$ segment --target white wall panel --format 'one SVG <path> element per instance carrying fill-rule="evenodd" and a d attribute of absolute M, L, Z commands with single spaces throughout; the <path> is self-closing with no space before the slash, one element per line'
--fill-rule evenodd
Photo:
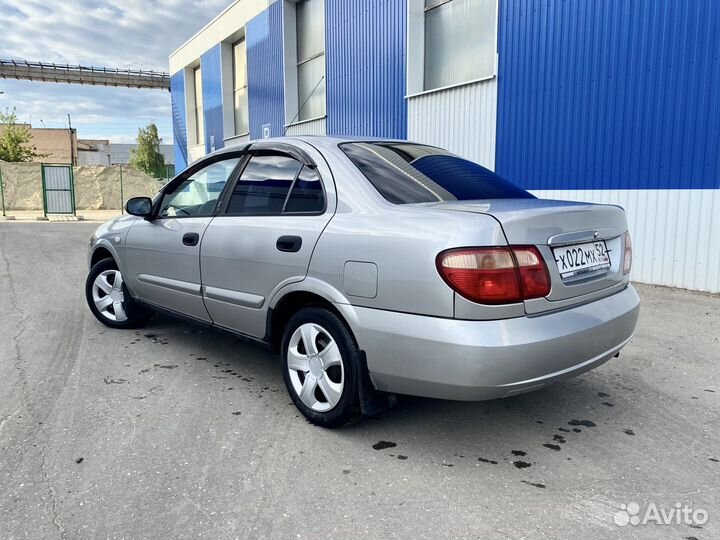
<path fill-rule="evenodd" d="M 616 204 L 625 208 L 633 241 L 634 257 L 632 279 L 641 282 L 720 293 L 720 189 L 698 189 L 693 190 L 567 190 L 533 191 L 536 196 L 543 198 Z"/>
<path fill-rule="evenodd" d="M 201 158 L 205 156 L 205 147 L 204 142 L 203 144 L 193 145 L 188 145 L 188 165 Z"/>
<path fill-rule="evenodd" d="M 497 77 L 488 80 L 415 95 L 408 98 L 408 139 L 415 142 L 424 143 L 442 147 L 494 170 L 495 164 L 497 96 Z"/>
<path fill-rule="evenodd" d="M 293 124 L 287 127 L 286 134 L 287 136 L 300 135 L 326 135 L 326 117 L 315 119 Z"/>

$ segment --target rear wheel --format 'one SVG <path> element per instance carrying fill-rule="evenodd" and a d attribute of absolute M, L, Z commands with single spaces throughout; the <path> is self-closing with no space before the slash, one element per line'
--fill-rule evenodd
<path fill-rule="evenodd" d="M 134 302 L 124 283 L 123 277 L 114 260 L 110 259 L 104 259 L 95 264 L 92 268 L 86 280 L 86 300 L 91 311 L 98 320 L 107 326 L 114 328 L 134 328 L 143 324 L 150 318 L 151 312 Z"/>
<path fill-rule="evenodd" d="M 282 343 L 283 374 L 286 386 L 295 405 L 306 418 L 314 424 L 330 428 L 343 426 L 353 415 L 358 407 L 358 381 L 357 346 L 350 332 L 342 321 L 331 311 L 318 307 L 303 308 L 291 318 L 286 327 Z"/>

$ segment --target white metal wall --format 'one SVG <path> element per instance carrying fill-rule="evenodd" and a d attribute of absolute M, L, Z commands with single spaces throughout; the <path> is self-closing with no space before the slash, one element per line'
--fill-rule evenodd
<path fill-rule="evenodd" d="M 697 190 L 569 190 L 535 191 L 535 195 L 545 198 L 615 204 L 626 208 L 634 253 L 632 279 L 636 281 L 720 293 L 720 189 Z"/>
<path fill-rule="evenodd" d="M 287 127 L 286 135 L 290 136 L 297 135 L 327 135 L 326 126 L 326 117 L 321 118 L 315 119 L 293 124 Z"/>
<path fill-rule="evenodd" d="M 497 77 L 485 81 L 419 94 L 408 98 L 408 140 L 439 146 L 494 170 L 495 164 L 497 96 Z"/>

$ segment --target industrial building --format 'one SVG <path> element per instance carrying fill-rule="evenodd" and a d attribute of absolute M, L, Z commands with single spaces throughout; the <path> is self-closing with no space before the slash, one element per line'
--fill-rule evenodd
<path fill-rule="evenodd" d="M 78 144 L 77 131 L 73 128 L 39 128 L 27 123 L 21 123 L 15 125 L 28 131 L 31 137 L 31 145 L 36 153 L 42 156 L 36 160 L 40 161 L 78 165 Z M 4 128 L 0 124 L 0 135 Z"/>
<path fill-rule="evenodd" d="M 180 170 L 204 154 L 238 141 L 291 134 L 330 134 L 401 138 L 441 146 L 486 166 L 538 196 L 619 204 L 627 210 L 635 247 L 634 280 L 720 293 L 720 99 L 720 5 L 713 0 L 606 0 L 600 1 L 526 0 L 237 0 L 169 56 L 176 168 Z"/>
<path fill-rule="evenodd" d="M 107 139 L 80 139 L 77 141 L 78 151 L 78 157 L 77 161 L 79 165 L 108 165 L 129 164 L 132 152 L 137 146 L 137 144 L 131 143 L 120 143 L 112 142 Z M 160 144 L 158 150 L 163 156 L 166 165 L 173 165 L 175 157 L 174 148 L 172 144 Z"/>

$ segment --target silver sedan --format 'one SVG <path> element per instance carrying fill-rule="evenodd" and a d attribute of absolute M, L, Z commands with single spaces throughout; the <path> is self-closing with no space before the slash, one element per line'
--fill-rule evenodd
<path fill-rule="evenodd" d="M 438 148 L 401 141 L 300 137 L 265 140 L 223 149 L 196 162 L 169 183 L 153 199 L 141 197 L 127 201 L 128 214 L 101 225 L 90 240 L 86 295 L 91 312 L 105 325 L 116 328 L 137 327 L 158 310 L 250 337 L 280 350 L 285 384 L 297 408 L 312 422 L 329 428 L 343 425 L 357 410 L 368 415 L 391 406 L 395 393 L 459 400 L 484 400 L 523 393 L 595 368 L 620 352 L 634 334 L 640 301 L 629 281 L 632 251 L 625 213 L 621 207 L 538 199 L 483 167 Z"/>

